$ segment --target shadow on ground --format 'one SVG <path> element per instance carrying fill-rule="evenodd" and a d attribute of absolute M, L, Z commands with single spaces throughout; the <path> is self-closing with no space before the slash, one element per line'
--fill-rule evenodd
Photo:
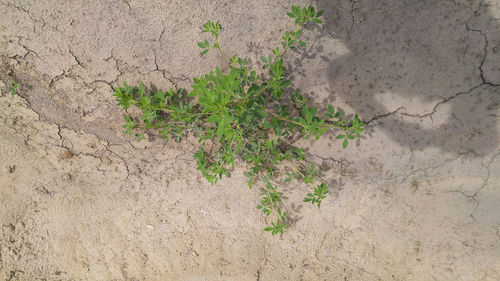
<path fill-rule="evenodd" d="M 495 129 L 500 101 L 498 90 L 500 79 L 497 54 L 500 47 L 500 29 L 488 6 L 480 3 L 467 6 L 449 1 L 393 1 L 365 0 L 356 2 L 334 1 L 315 1 L 318 8 L 324 10 L 325 23 L 320 36 L 326 36 L 342 41 L 350 51 L 346 54 L 332 59 L 321 55 L 319 59 L 327 65 L 325 69 L 329 95 L 326 99 L 330 102 L 337 97 L 359 114 L 370 126 L 379 123 L 377 130 L 382 130 L 401 146 L 420 151 L 427 147 L 436 147 L 445 152 L 468 153 L 476 157 L 486 154 L 495 148 L 498 143 L 498 133 Z"/>

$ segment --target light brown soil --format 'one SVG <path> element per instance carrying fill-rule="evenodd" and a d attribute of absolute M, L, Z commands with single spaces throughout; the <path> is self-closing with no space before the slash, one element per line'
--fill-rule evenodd
<path fill-rule="evenodd" d="M 325 27 L 305 32 L 310 43 L 307 52 L 291 54 L 289 60 L 294 86 L 302 89 L 321 108 L 329 101 L 350 114 L 357 113 L 367 122 L 368 131 L 360 142 L 343 151 L 331 132 L 316 142 L 301 142 L 311 160 L 322 166 L 321 178 L 328 183 L 329 195 L 320 209 L 300 202 L 309 189 L 295 182 L 280 185 L 286 195 L 291 227 L 282 237 L 263 232 L 267 220 L 256 207 L 260 192 L 247 188 L 242 162 L 230 177 L 211 187 L 201 176 L 192 157 L 197 142 L 193 138 L 167 144 L 153 135 L 139 144 L 123 135 L 123 117 L 112 96 L 112 87 L 126 81 L 131 85 L 143 80 L 150 88 L 189 87 L 191 79 L 224 62 L 214 53 L 200 59 L 196 42 L 204 38 L 199 26 L 208 20 L 220 20 L 225 28 L 220 42 L 227 53 L 248 54 L 252 64 L 258 68 L 258 57 L 268 54 L 284 31 L 293 25 L 287 17 L 288 1 L 190 1 L 130 0 L 42 1 L 0 0 L 0 92 L 0 280 L 409 280 L 500 280 L 500 2 L 496 0 L 415 1 L 377 0 L 313 1 L 313 5 L 325 10 Z M 7 92 L 11 76 L 21 85 L 15 97 Z"/>

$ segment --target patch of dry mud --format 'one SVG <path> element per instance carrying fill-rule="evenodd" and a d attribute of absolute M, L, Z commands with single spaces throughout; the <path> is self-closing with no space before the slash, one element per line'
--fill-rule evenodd
<path fill-rule="evenodd" d="M 199 27 L 207 19 L 219 19 L 226 27 L 222 41 L 228 53 L 249 54 L 253 63 L 276 44 L 276 38 L 289 25 L 285 13 L 289 4 L 284 1 L 225 2 L 219 1 L 0 1 L 0 56 L 1 60 L 0 141 L 0 279 L 7 280 L 500 280 L 500 88 L 500 28 L 500 5 L 495 1 L 315 1 L 315 5 L 325 10 L 326 27 L 309 31 L 312 41 L 307 54 L 293 54 L 294 85 L 301 88 L 320 105 L 329 100 L 349 113 L 358 112 L 370 129 L 360 143 L 343 151 L 330 134 L 315 143 L 302 142 L 313 160 L 322 166 L 322 177 L 329 185 L 330 196 L 319 210 L 300 201 L 307 188 L 293 183 L 282 187 L 286 193 L 292 226 L 285 235 L 273 237 L 262 231 L 266 220 L 255 207 L 259 199 L 258 190 L 248 190 L 241 168 L 215 186 L 208 185 L 197 171 L 192 156 L 197 140 L 165 144 L 153 135 L 139 144 L 122 136 L 122 114 L 114 104 L 111 87 L 126 80 L 132 84 L 141 80 L 156 87 L 189 87 L 189 77 L 199 75 L 223 61 L 214 54 L 200 60 L 195 42 L 200 38 Z M 11 75 L 21 84 L 18 97 L 9 95 L 6 83 Z"/>

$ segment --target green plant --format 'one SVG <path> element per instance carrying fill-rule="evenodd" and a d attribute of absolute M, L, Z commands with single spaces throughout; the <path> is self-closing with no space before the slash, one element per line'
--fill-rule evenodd
<path fill-rule="evenodd" d="M 245 160 L 249 167 L 245 174 L 250 188 L 260 182 L 262 199 L 258 207 L 266 216 L 274 215 L 276 220 L 263 230 L 273 234 L 282 233 L 287 226 L 287 213 L 281 210 L 285 207 L 277 185 L 272 183 L 280 180 L 279 172 L 285 170 L 285 182 L 299 180 L 313 187 L 314 193 L 308 193 L 303 201 L 315 204 L 319 207 L 327 192 L 325 183 L 314 185 L 317 174 L 316 164 L 306 164 L 303 149 L 295 147 L 291 144 L 299 137 L 317 139 L 332 127 L 343 131 L 336 137 L 343 140 L 343 148 L 347 147 L 349 141 L 360 137 L 364 124 L 355 114 L 353 120 L 344 120 L 343 112 L 328 105 L 324 119 L 318 112 L 318 108 L 309 106 L 307 99 L 296 90 L 291 89 L 291 81 L 285 78 L 289 74 L 283 62 L 287 51 L 307 47 L 301 38 L 304 25 L 311 23 L 321 24 L 322 11 L 316 12 L 312 6 L 302 8 L 292 5 L 292 10 L 286 14 L 295 20 L 296 27 L 295 31 L 286 31 L 282 38 L 281 46 L 276 48 L 267 56 L 261 56 L 263 74 L 251 69 L 247 65 L 249 60 L 235 55 L 227 59 L 219 44 L 219 37 L 223 26 L 218 22 L 209 22 L 203 26 L 203 31 L 212 35 L 212 41 L 206 40 L 196 43 L 201 49 L 202 56 L 212 49 L 217 50 L 225 61 L 227 67 L 225 72 L 219 67 L 207 74 L 193 79 L 192 90 L 188 92 L 181 89 L 175 90 L 147 92 L 142 82 L 138 87 L 132 87 L 124 83 L 122 87 L 116 87 L 114 96 L 124 111 L 134 105 L 141 109 L 143 115 L 139 118 L 125 117 L 125 133 L 130 135 L 134 133 L 138 141 L 144 139 L 146 131 L 156 128 L 161 136 L 167 141 L 172 138 L 179 142 L 188 132 L 197 135 L 200 146 L 193 156 L 197 161 L 197 168 L 212 185 L 224 176 L 229 176 L 234 167 L 236 158 Z"/>
<path fill-rule="evenodd" d="M 11 85 L 8 89 L 12 96 L 16 95 L 17 93 L 17 89 L 18 89 L 20 85 L 16 82 L 13 80 L 12 79 Z"/>
<path fill-rule="evenodd" d="M 313 204 L 317 204 L 318 208 L 320 207 L 322 200 L 326 198 L 326 195 L 328 192 L 326 188 L 326 184 L 325 183 L 321 183 L 321 184 L 314 187 L 314 193 L 308 193 L 306 197 L 303 201 L 306 202 L 310 202 Z"/>

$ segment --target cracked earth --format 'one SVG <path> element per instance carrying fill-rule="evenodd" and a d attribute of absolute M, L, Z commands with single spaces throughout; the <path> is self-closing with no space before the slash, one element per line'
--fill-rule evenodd
<path fill-rule="evenodd" d="M 258 191 L 247 188 L 241 162 L 232 177 L 212 186 L 202 179 L 191 156 L 197 145 L 194 139 L 166 144 L 153 135 L 139 144 L 123 135 L 123 114 L 115 105 L 111 88 L 124 82 L 135 84 L 142 80 L 150 88 L 189 88 L 191 79 L 224 62 L 215 54 L 199 58 L 200 25 L 209 20 L 220 20 L 225 27 L 220 42 L 227 53 L 245 54 L 258 69 L 258 59 L 278 44 L 278 36 L 292 25 L 285 14 L 290 4 L 285 1 L 155 1 L 128 0 L 42 1 L 0 0 L 0 171 L 0 280 L 500 280 L 500 4 L 499 0 L 410 1 L 399 0 L 311 1 L 314 6 L 324 10 L 324 27 L 310 30 L 308 52 L 291 54 L 288 59 L 295 87 L 302 89 L 320 108 L 329 101 L 349 114 L 358 113 L 367 124 L 367 134 L 356 144 L 343 151 L 331 133 L 316 142 L 297 141 L 322 168 L 321 175 L 331 191 L 319 210 L 301 203 L 287 205 L 292 225 L 286 235 L 273 237 L 261 230 L 267 221 L 255 207 L 259 199 Z M 292 184 L 281 186 L 291 202 L 300 202 L 307 188 Z M 21 85 L 14 97 L 7 90 L 12 77 Z"/>

